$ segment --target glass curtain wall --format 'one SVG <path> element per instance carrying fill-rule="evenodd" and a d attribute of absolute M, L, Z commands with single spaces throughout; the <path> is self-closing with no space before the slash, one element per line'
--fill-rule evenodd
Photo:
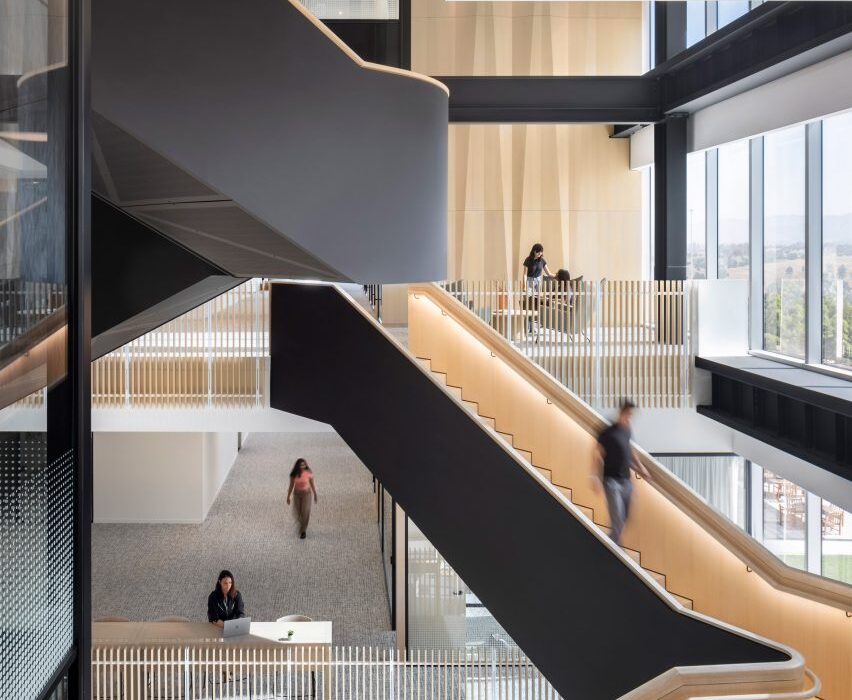
<path fill-rule="evenodd" d="M 852 513 L 770 470 L 734 454 L 655 454 L 655 458 L 720 513 L 750 534 L 789 566 L 846 583 L 852 584 Z M 820 527 L 809 526 L 809 518 L 821 517 Z"/>
<path fill-rule="evenodd" d="M 717 10 L 717 28 L 719 29 L 739 18 L 747 13 L 750 9 L 751 3 L 747 0 L 719 0 L 716 2 Z M 754 3 L 755 5 L 761 3 Z"/>
<path fill-rule="evenodd" d="M 756 349 L 847 372 L 852 371 L 852 189 L 852 111 L 825 118 L 815 123 L 791 127 L 687 156 L 687 223 L 688 277 L 705 278 L 707 269 L 702 260 L 716 255 L 719 279 L 747 279 L 754 274 L 763 280 L 762 319 L 753 318 L 761 341 Z M 763 196 L 754 200 L 754 206 L 761 206 L 763 254 L 752 260 L 750 241 L 751 208 L 756 192 Z M 821 280 L 821 323 L 807 324 L 808 280 Z M 754 139 L 762 140 L 763 163 L 750 162 Z M 819 211 L 821 206 L 822 227 L 809 222 L 808 211 Z M 716 237 L 709 236 L 708 223 L 715 213 Z M 822 254 L 809 259 L 805 253 L 810 244 Z M 716 197 L 716 211 L 706 212 L 711 193 Z M 808 158 L 822 170 L 808 170 Z"/>
<path fill-rule="evenodd" d="M 706 251 L 706 157 L 705 151 L 687 154 L 687 279 L 702 279 L 707 278 Z"/>
<path fill-rule="evenodd" d="M 4 432 L 0 432 L 0 546 L 8 604 L 0 615 L 0 697 L 26 700 L 51 691 L 48 681 L 64 668 L 74 643 L 74 478 L 75 468 L 69 423 L 70 393 L 67 389 L 67 319 L 66 242 L 69 231 L 71 89 L 68 8 L 63 0 L 8 0 L 0 4 L 0 408 L 5 408 Z"/>
<path fill-rule="evenodd" d="M 791 567 L 805 570 L 807 562 L 807 494 L 804 489 L 764 468 L 763 473 L 763 544 L 778 557 Z"/>
<path fill-rule="evenodd" d="M 750 163 L 749 142 L 745 140 L 718 147 L 718 278 L 749 279 L 749 169 Z"/>
<path fill-rule="evenodd" d="M 764 337 L 763 349 L 801 359 L 805 357 L 805 217 L 806 213 L 805 126 L 799 126 L 767 134 L 764 138 L 764 252 L 763 268 L 764 288 Z"/>
<path fill-rule="evenodd" d="M 822 575 L 837 580 L 852 584 L 852 513 L 823 499 L 822 502 L 821 519 L 822 546 L 821 557 Z"/>
<path fill-rule="evenodd" d="M 822 124 L 823 187 L 822 238 L 823 242 L 822 259 L 822 362 L 852 370 L 852 112 L 843 114 L 825 119 Z"/>

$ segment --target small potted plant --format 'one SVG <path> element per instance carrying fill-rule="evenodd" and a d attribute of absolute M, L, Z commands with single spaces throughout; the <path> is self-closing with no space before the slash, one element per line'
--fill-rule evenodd
<path fill-rule="evenodd" d="M 292 640 L 293 636 L 294 636 L 295 632 L 293 629 L 289 629 L 287 632 L 287 639 L 288 641 Z"/>

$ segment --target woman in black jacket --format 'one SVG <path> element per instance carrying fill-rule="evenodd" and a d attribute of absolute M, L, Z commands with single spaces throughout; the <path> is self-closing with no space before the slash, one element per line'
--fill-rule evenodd
<path fill-rule="evenodd" d="M 219 627 L 223 627 L 225 621 L 245 617 L 244 603 L 241 594 L 236 588 L 233 574 L 227 570 L 222 570 L 219 575 L 216 587 L 208 597 L 208 620 Z"/>

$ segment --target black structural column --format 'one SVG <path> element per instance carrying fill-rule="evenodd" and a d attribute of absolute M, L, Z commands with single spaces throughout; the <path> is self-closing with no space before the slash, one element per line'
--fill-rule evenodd
<path fill-rule="evenodd" d="M 670 58 L 677 55 L 686 49 L 686 3 L 682 0 L 671 0 L 664 2 L 658 1 L 654 3 L 654 26 L 655 32 L 654 63 L 655 67 L 665 62 Z"/>
<path fill-rule="evenodd" d="M 660 280 L 682 280 L 686 278 L 686 210 L 686 136 L 687 116 L 684 112 L 666 115 L 665 120 L 655 125 L 654 136 L 654 185 L 655 189 L 654 198 L 654 278 Z"/>
<path fill-rule="evenodd" d="M 91 102 L 90 81 L 91 0 L 77 0 L 69 3 L 70 35 L 69 49 L 72 80 L 71 173 L 67 261 L 69 302 L 68 307 L 68 376 L 66 382 L 71 392 L 70 409 L 71 440 L 76 464 L 76 476 L 74 486 L 75 525 L 74 538 L 74 643 L 77 655 L 69 674 L 69 697 L 85 700 L 91 697 L 91 566 L 92 476 L 91 389 L 90 375 L 91 361 L 91 145 Z"/>

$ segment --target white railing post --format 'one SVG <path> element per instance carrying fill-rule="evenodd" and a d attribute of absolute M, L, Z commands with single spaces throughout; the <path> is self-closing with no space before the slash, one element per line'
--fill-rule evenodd
<path fill-rule="evenodd" d="M 594 369 L 592 393 L 593 400 L 592 405 L 597 408 L 600 408 L 602 403 L 602 338 L 603 328 L 602 317 L 603 287 L 605 282 L 597 281 L 594 285 L 596 289 L 595 297 L 594 316 L 595 320 L 592 329 L 594 341 Z"/>
<path fill-rule="evenodd" d="M 213 345 L 212 336 L 213 332 L 212 323 L 212 302 L 207 302 L 204 306 L 205 331 L 204 335 L 205 353 L 207 360 L 207 406 L 211 407 L 213 403 Z"/>
<path fill-rule="evenodd" d="M 131 370 L 130 366 L 131 362 L 130 344 L 126 344 L 123 349 L 124 371 L 124 403 L 125 407 L 130 407 L 131 401 L 131 389 L 130 384 Z"/>

